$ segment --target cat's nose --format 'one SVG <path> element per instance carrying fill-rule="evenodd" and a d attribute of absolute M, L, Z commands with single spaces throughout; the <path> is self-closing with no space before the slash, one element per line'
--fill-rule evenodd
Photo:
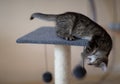
<path fill-rule="evenodd" d="M 87 58 L 90 63 L 92 59 L 89 55 L 88 58 Z"/>
<path fill-rule="evenodd" d="M 91 61 L 92 59 L 93 58 L 88 58 L 88 62 L 87 63 L 88 65 L 92 65 Z"/>
<path fill-rule="evenodd" d="M 89 61 L 93 60 L 91 59 L 93 58 L 88 58 Z"/>

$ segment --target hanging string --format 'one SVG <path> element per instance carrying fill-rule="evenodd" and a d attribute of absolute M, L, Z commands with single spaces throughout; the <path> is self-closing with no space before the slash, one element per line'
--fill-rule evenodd
<path fill-rule="evenodd" d="M 52 73 L 48 71 L 48 56 L 47 52 L 48 54 L 47 49 L 47 45 L 44 45 L 44 49 L 45 57 L 45 67 L 46 71 L 44 72 L 42 76 L 43 78 L 43 80 L 44 82 L 49 84 L 52 80 L 53 79 L 52 74 Z"/>
<path fill-rule="evenodd" d="M 45 57 L 45 70 L 48 71 L 48 63 L 47 50 L 47 45 L 44 45 L 44 49 Z"/>
<path fill-rule="evenodd" d="M 73 72 L 74 76 L 78 79 L 82 79 L 86 76 L 87 72 L 84 66 L 84 55 L 83 57 L 81 53 L 81 59 L 80 64 L 79 64 L 74 68 Z"/>
<path fill-rule="evenodd" d="M 84 66 L 85 62 L 84 64 L 85 60 L 84 55 L 83 57 L 81 53 L 81 58 L 82 56 L 81 61 L 82 59 L 81 63 L 80 63 L 83 68 L 84 68 Z M 84 46 L 83 48 L 83 52 L 85 50 L 86 46 Z"/>

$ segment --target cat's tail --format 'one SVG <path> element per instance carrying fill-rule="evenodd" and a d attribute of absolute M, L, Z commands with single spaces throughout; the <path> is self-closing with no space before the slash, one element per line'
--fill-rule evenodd
<path fill-rule="evenodd" d="M 56 17 L 59 15 L 48 14 L 38 13 L 33 13 L 30 18 L 30 20 L 33 20 L 35 18 L 42 19 L 48 21 L 56 21 Z"/>

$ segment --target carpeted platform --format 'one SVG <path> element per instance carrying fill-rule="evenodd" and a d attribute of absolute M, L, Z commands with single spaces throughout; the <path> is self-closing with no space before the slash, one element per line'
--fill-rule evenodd
<path fill-rule="evenodd" d="M 27 35 L 20 37 L 22 38 L 17 39 L 17 41 L 15 42 L 20 43 L 26 43 L 41 44 L 52 44 L 67 45 L 82 46 L 83 46 L 87 45 L 88 41 L 86 40 L 80 39 L 73 41 L 68 41 L 63 39 L 56 36 L 55 28 L 53 27 L 43 27 L 39 28 L 32 32 L 28 34 L 25 34 Z"/>

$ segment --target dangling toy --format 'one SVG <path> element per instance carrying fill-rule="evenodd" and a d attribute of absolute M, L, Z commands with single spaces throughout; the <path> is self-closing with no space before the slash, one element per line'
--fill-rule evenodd
<path fill-rule="evenodd" d="M 82 60 L 81 63 L 74 68 L 73 72 L 74 76 L 78 79 L 83 79 L 86 75 L 87 72 L 84 66 L 84 58 L 82 56 Z M 84 46 L 84 48 L 85 48 L 85 47 Z"/>
<path fill-rule="evenodd" d="M 81 79 L 85 77 L 87 72 L 86 73 L 86 69 L 80 65 L 78 65 L 74 68 L 73 72 L 74 76 L 78 79 Z"/>
<path fill-rule="evenodd" d="M 50 83 L 52 81 L 53 77 L 52 78 L 52 73 L 48 71 L 48 64 L 47 53 L 47 49 L 45 44 L 45 58 L 46 68 L 46 72 L 43 73 L 42 77 L 44 82 L 46 83 Z"/>

